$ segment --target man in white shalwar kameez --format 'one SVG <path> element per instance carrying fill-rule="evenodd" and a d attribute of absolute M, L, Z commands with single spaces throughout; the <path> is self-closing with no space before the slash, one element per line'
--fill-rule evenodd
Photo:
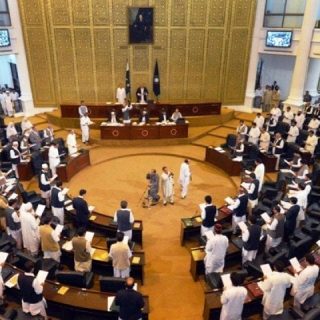
<path fill-rule="evenodd" d="M 14 113 L 14 105 L 9 91 L 6 91 L 4 98 L 4 102 L 5 110 L 6 110 L 9 117 L 13 117 Z"/>
<path fill-rule="evenodd" d="M 189 162 L 188 158 L 187 160 L 186 158 L 182 164 L 181 164 L 180 168 L 179 181 L 181 188 L 181 198 L 183 199 L 187 196 L 188 190 L 188 186 L 191 180 L 191 172 Z"/>
<path fill-rule="evenodd" d="M 40 239 L 39 230 L 39 222 L 36 218 L 32 205 L 29 201 L 28 203 L 24 204 L 20 207 L 20 217 L 22 234 L 23 244 L 24 248 L 28 250 L 31 254 L 35 256 L 38 254 L 39 248 Z"/>
<path fill-rule="evenodd" d="M 222 226 L 219 224 L 215 224 L 214 229 L 214 235 L 208 239 L 205 249 L 206 254 L 204 259 L 205 269 L 205 274 L 209 274 L 213 272 L 223 272 L 225 262 L 225 258 L 229 242 L 228 238 L 221 234 L 222 230 Z"/>
<path fill-rule="evenodd" d="M 233 271 L 230 276 L 231 281 L 232 285 L 229 287 L 225 287 L 221 296 L 221 301 L 222 307 L 220 316 L 220 320 L 242 320 L 242 315 L 243 307 L 247 294 L 247 289 L 242 286 L 243 282 L 243 277 L 239 274 Z"/>
<path fill-rule="evenodd" d="M 77 153 L 78 150 L 77 145 L 76 139 L 76 135 L 74 131 L 75 130 L 70 130 L 70 132 L 68 133 L 66 142 L 69 154 L 70 155 Z"/>
<path fill-rule="evenodd" d="M 266 277 L 266 280 L 259 284 L 260 287 L 264 293 L 262 300 L 262 303 L 264 307 L 263 312 L 263 319 L 266 320 L 273 315 L 279 315 L 283 313 L 283 304 L 286 291 L 291 285 L 291 279 L 289 274 L 283 272 L 285 266 L 282 261 L 279 260 L 274 263 L 275 271 Z"/>
<path fill-rule="evenodd" d="M 80 123 L 82 135 L 82 142 L 84 143 L 88 143 L 89 141 L 90 134 L 89 127 L 93 123 L 88 116 L 88 115 L 86 112 L 80 119 Z"/>
<path fill-rule="evenodd" d="M 270 136 L 269 132 L 266 131 L 266 127 L 264 127 L 261 129 L 261 133 L 259 139 L 259 147 L 262 151 L 267 152 L 268 152 L 270 144 Z"/>
<path fill-rule="evenodd" d="M 256 145 L 258 144 L 259 138 L 261 133 L 259 128 L 257 126 L 255 122 L 253 122 L 250 130 L 248 136 L 249 136 L 248 141 L 250 143 Z"/>
<path fill-rule="evenodd" d="M 173 173 L 170 172 L 167 167 L 163 167 L 162 170 L 163 171 L 161 175 L 161 188 L 163 195 L 163 204 L 166 205 L 168 201 L 170 204 L 174 204 L 174 188 Z"/>
<path fill-rule="evenodd" d="M 295 273 L 295 279 L 291 293 L 294 297 L 294 307 L 300 310 L 300 305 L 302 304 L 310 297 L 314 294 L 315 283 L 318 277 L 319 273 L 319 267 L 315 263 L 315 257 L 311 254 L 307 254 L 306 257 L 307 267 L 303 269 L 300 273 Z"/>
<path fill-rule="evenodd" d="M 60 163 L 60 157 L 58 148 L 56 144 L 52 142 L 50 145 L 48 153 L 49 162 L 49 166 L 52 173 L 52 176 L 56 175 L 56 169 L 57 167 Z"/>
<path fill-rule="evenodd" d="M 116 92 L 116 97 L 117 103 L 121 104 L 122 105 L 124 104 L 126 97 L 126 91 L 124 87 L 120 84 L 119 85 Z"/>
<path fill-rule="evenodd" d="M 255 166 L 254 172 L 256 176 L 256 177 L 259 181 L 259 193 L 261 190 L 264 182 L 265 170 L 265 166 L 260 158 L 257 158 L 255 161 L 256 168 Z"/>

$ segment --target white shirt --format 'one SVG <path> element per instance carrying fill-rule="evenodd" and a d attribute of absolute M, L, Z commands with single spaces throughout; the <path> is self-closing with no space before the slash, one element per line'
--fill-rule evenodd
<path fill-rule="evenodd" d="M 134 221 L 134 217 L 131 209 L 127 208 L 123 209 L 119 209 L 121 210 L 125 210 L 129 211 L 129 222 L 132 224 Z M 114 215 L 114 222 L 117 222 L 117 210 Z"/>
<path fill-rule="evenodd" d="M 260 145 L 259 145 L 261 149 L 268 151 L 270 143 L 270 134 L 266 131 L 262 133 L 261 132 L 260 139 Z"/>
<path fill-rule="evenodd" d="M 92 123 L 89 117 L 87 116 L 81 116 L 80 121 L 80 125 L 86 127 L 84 126 L 88 126 Z"/>
<path fill-rule="evenodd" d="M 13 147 L 10 151 L 10 158 L 13 159 L 20 158 L 21 156 L 20 151 L 17 149 Z M 15 152 L 14 151 L 14 150 L 18 152 L 17 156 Z"/>
<path fill-rule="evenodd" d="M 263 163 L 259 163 L 256 167 L 254 171 L 255 175 L 256 175 L 256 179 L 259 180 L 259 193 L 261 190 L 262 186 L 264 182 L 265 169 L 265 165 Z"/>
<path fill-rule="evenodd" d="M 297 126 L 290 126 L 290 128 L 288 132 L 288 135 L 287 142 L 293 143 L 296 142 L 296 139 L 299 134 L 299 130 Z"/>
<path fill-rule="evenodd" d="M 16 129 L 14 125 L 8 125 L 6 129 L 6 136 L 8 140 L 11 136 L 13 136 L 17 135 L 17 133 Z"/>
<path fill-rule="evenodd" d="M 54 146 L 50 146 L 49 148 L 48 155 L 49 159 L 49 163 L 51 168 L 54 167 L 58 166 L 60 163 L 60 159 L 59 152 L 58 148 Z"/>
<path fill-rule="evenodd" d="M 257 115 L 253 122 L 255 122 L 257 127 L 260 129 L 263 127 L 264 123 L 265 120 L 263 116 L 261 115 L 259 118 Z"/>
<path fill-rule="evenodd" d="M 311 153 L 312 154 L 313 154 L 316 146 L 318 142 L 318 139 L 316 135 L 314 134 L 311 136 L 308 135 L 305 146 L 305 150 Z"/>
<path fill-rule="evenodd" d="M 273 108 L 272 108 L 270 112 L 271 115 L 275 117 L 277 121 L 278 121 L 278 120 L 282 113 L 281 114 L 281 109 L 277 107 Z"/>
<path fill-rule="evenodd" d="M 116 93 L 116 98 L 118 102 L 118 103 L 123 104 L 124 104 L 124 103 L 126 96 L 126 91 L 124 87 L 120 88 L 121 87 L 118 87 Z"/>
<path fill-rule="evenodd" d="M 292 111 L 285 111 L 283 114 L 283 122 L 290 124 L 294 117 L 294 115 Z"/>
<path fill-rule="evenodd" d="M 224 290 L 221 297 L 222 310 L 221 311 L 220 320 L 222 320 L 241 319 L 241 315 L 243 310 L 243 306 L 247 295 L 247 289 L 241 286 L 233 286 L 229 288 Z"/>
<path fill-rule="evenodd" d="M 67 137 L 67 140 L 66 141 L 69 153 L 69 154 L 73 154 L 77 152 L 77 148 L 76 135 L 75 133 L 69 133 Z"/>
<path fill-rule="evenodd" d="M 295 122 L 296 120 L 297 126 L 300 130 L 301 129 L 303 128 L 303 124 L 305 120 L 305 116 L 302 112 L 299 116 L 298 113 L 295 117 Z"/>
<path fill-rule="evenodd" d="M 39 241 L 40 239 L 38 223 L 34 215 L 34 211 L 33 213 L 27 212 L 23 207 L 21 208 L 20 209 L 20 216 L 21 224 L 22 236 L 24 248 L 25 248 L 32 252 L 37 252 L 39 248 Z"/>
<path fill-rule="evenodd" d="M 319 128 L 320 122 L 318 119 L 311 119 L 308 125 L 308 127 L 310 130 L 314 130 L 315 131 Z"/>
<path fill-rule="evenodd" d="M 260 129 L 257 127 L 252 127 L 249 132 L 249 135 L 248 142 L 253 144 L 257 144 L 258 142 L 258 141 L 260 134 Z"/>
<path fill-rule="evenodd" d="M 189 164 L 183 162 L 180 167 L 180 170 L 179 181 L 181 185 L 186 185 L 190 183 L 191 172 L 190 169 Z"/>

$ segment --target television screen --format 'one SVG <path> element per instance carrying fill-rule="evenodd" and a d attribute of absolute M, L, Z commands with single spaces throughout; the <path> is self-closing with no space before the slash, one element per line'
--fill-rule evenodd
<path fill-rule="evenodd" d="M 6 47 L 10 46 L 10 40 L 9 33 L 8 29 L 0 29 L 0 47 Z"/>
<path fill-rule="evenodd" d="M 283 48 L 287 48 L 291 47 L 292 37 L 292 31 L 267 31 L 266 42 L 266 46 L 268 47 Z"/>

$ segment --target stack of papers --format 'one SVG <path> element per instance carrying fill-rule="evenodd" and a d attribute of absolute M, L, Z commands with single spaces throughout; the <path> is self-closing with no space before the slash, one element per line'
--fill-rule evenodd
<path fill-rule="evenodd" d="M 66 210 L 70 211 L 75 209 L 72 207 L 74 206 L 70 205 L 66 207 Z"/>
<path fill-rule="evenodd" d="M 294 270 L 294 271 L 298 273 L 298 272 L 302 271 L 303 268 L 302 267 L 296 257 L 293 258 L 289 260 L 289 261 Z"/>
<path fill-rule="evenodd" d="M 224 151 L 223 148 L 219 147 L 215 147 L 214 149 L 219 152 Z"/>
<path fill-rule="evenodd" d="M 65 293 L 70 289 L 67 287 L 64 286 L 60 287 L 60 289 L 56 292 L 61 295 L 67 294 Z"/>
<path fill-rule="evenodd" d="M 65 201 L 64 204 L 66 206 L 72 203 L 72 200 L 69 199 Z"/>
<path fill-rule="evenodd" d="M 237 157 L 233 159 L 232 160 L 232 161 L 237 162 L 242 162 L 243 160 L 243 158 L 241 157 Z"/>
<path fill-rule="evenodd" d="M 230 274 L 223 274 L 222 276 L 221 274 L 221 279 L 223 283 L 224 288 L 228 288 L 232 287 L 232 283 L 231 281 Z"/>
<path fill-rule="evenodd" d="M 39 204 L 37 207 L 36 212 L 35 210 L 35 214 L 39 217 L 41 217 L 46 207 L 45 205 Z"/>
<path fill-rule="evenodd" d="M 266 223 L 270 223 L 271 221 L 271 217 L 265 212 L 261 214 L 261 216 Z"/>
<path fill-rule="evenodd" d="M 134 264 L 139 264 L 140 260 L 140 257 L 133 257 L 132 262 Z"/>
<path fill-rule="evenodd" d="M 263 264 L 261 265 L 260 266 L 260 267 L 264 275 L 265 276 L 270 275 L 272 272 L 272 270 L 269 264 Z"/>

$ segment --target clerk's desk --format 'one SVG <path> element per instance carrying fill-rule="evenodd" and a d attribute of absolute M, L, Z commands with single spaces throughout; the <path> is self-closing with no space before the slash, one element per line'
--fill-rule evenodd
<path fill-rule="evenodd" d="M 66 160 L 66 163 L 62 163 L 58 166 L 57 167 L 56 171 L 58 176 L 62 182 L 66 182 L 70 181 L 72 177 L 84 168 L 90 165 L 90 160 L 89 151 L 87 150 L 79 150 L 77 154 L 74 154 L 77 156 L 68 156 Z"/>
<path fill-rule="evenodd" d="M 262 307 L 261 303 L 263 292 L 257 284 L 261 279 L 246 283 L 245 286 L 248 290 L 248 294 L 244 306 L 243 313 L 243 317 L 248 317 L 259 312 L 260 314 L 262 311 Z M 205 294 L 205 299 L 203 315 L 203 320 L 214 320 L 219 319 L 222 305 L 220 301 L 222 290 L 214 290 Z M 316 264 L 320 267 L 320 257 L 319 253 L 312 252 L 316 259 Z M 288 273 L 292 273 L 292 268 L 290 265 L 287 269 Z M 300 262 L 303 267 L 304 257 Z M 290 292 L 290 287 L 286 292 Z M 288 294 L 286 297 L 287 298 L 291 297 Z"/>
<path fill-rule="evenodd" d="M 105 244 L 105 237 L 103 240 L 99 237 L 94 236 L 92 243 L 92 247 L 96 250 L 92 256 L 92 271 L 97 274 L 105 276 L 113 276 L 112 260 L 109 255 L 106 245 L 101 245 L 103 241 Z M 145 254 L 143 251 L 133 251 L 132 253 L 130 275 L 136 279 L 140 280 L 142 285 L 144 282 L 144 276 Z M 65 250 L 62 245 L 62 255 L 61 260 L 63 264 L 67 265 L 70 269 L 74 269 L 74 252 Z"/>
<path fill-rule="evenodd" d="M 24 181 L 29 181 L 33 176 L 34 175 L 32 167 L 31 160 L 24 160 L 19 163 L 17 167 L 18 169 L 19 176 L 19 180 Z"/>
<path fill-rule="evenodd" d="M 93 211 L 90 217 L 88 227 L 89 230 L 100 233 L 107 237 L 112 238 L 116 237 L 117 229 L 117 225 L 113 221 L 113 216 L 103 214 L 96 211 Z M 143 224 L 141 220 L 135 220 L 132 231 L 132 241 L 133 241 L 142 246 L 143 246 L 143 237 L 142 239 Z M 66 202 L 69 203 L 65 205 L 65 213 L 74 219 L 75 219 L 75 210 L 69 206 L 72 206 L 72 202 Z M 69 198 L 65 201 L 71 201 Z"/>
<path fill-rule="evenodd" d="M 95 319 L 101 319 L 118 320 L 118 313 L 116 312 L 107 311 L 107 301 L 108 297 L 115 296 L 115 294 L 102 292 L 95 290 L 86 290 L 79 288 L 68 286 L 69 290 L 64 295 L 60 295 L 58 291 L 63 285 L 57 282 L 46 280 L 44 286 L 44 290 L 43 294 L 47 302 L 50 315 L 63 319 L 76 319 L 81 316 L 87 316 L 89 320 L 91 316 Z M 20 304 L 21 300 L 20 291 L 16 288 L 6 288 L 6 295 Z M 148 296 L 144 296 L 145 305 L 143 309 L 143 318 L 144 320 L 148 319 L 149 307 L 149 300 Z M 13 272 L 7 279 L 3 279 L 6 281 L 16 273 L 22 273 L 22 271 L 8 264 L 7 263 L 3 269 L 8 269 Z"/>

